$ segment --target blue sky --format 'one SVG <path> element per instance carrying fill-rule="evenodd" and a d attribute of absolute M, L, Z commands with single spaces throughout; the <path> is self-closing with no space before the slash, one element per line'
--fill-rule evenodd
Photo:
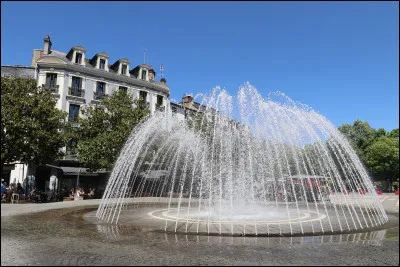
<path fill-rule="evenodd" d="M 54 49 L 66 52 L 76 44 L 86 47 L 88 58 L 101 51 L 109 53 L 111 63 L 123 57 L 130 59 L 132 67 L 143 63 L 143 49 L 147 48 L 146 63 L 154 67 L 160 80 L 159 65 L 164 64 L 164 74 L 171 91 L 171 99 L 180 100 L 184 93 L 207 93 L 216 86 L 221 86 L 235 96 L 239 87 L 248 81 L 266 97 L 269 92 L 282 91 L 294 100 L 307 104 L 326 117 L 336 126 L 346 123 L 352 123 L 358 119 L 369 122 L 372 127 L 389 130 L 399 127 L 399 3 L 395 1 L 378 2 L 81 2 L 7 2 L 1 1 L 1 65 L 30 65 L 32 50 L 42 48 L 45 35 L 50 34 Z"/>

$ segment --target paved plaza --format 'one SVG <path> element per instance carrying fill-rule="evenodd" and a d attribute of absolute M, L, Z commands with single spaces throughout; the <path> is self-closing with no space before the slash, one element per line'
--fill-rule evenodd
<path fill-rule="evenodd" d="M 88 215 L 94 214 L 100 200 L 73 201 L 42 204 L 1 204 L 1 265 L 270 265 L 374 265 L 399 266 L 398 211 L 398 197 L 393 194 L 385 194 L 379 198 L 389 216 L 389 222 L 384 229 L 347 234 L 294 237 L 237 237 L 175 234 L 153 231 L 143 226 L 122 228 L 112 225 L 96 224 L 87 219 Z"/>

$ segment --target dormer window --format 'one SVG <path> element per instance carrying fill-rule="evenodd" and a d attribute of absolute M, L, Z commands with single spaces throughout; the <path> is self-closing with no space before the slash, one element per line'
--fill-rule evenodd
<path fill-rule="evenodd" d="M 122 63 L 121 70 L 121 74 L 126 75 L 127 71 L 127 65 L 123 64 Z"/>
<path fill-rule="evenodd" d="M 97 53 L 90 61 L 90 64 L 93 66 L 97 69 L 106 70 L 104 71 L 109 71 L 108 62 L 108 60 L 109 56 L 104 52 L 99 52 L 101 53 Z"/>
<path fill-rule="evenodd" d="M 142 70 L 142 75 L 141 79 L 144 80 L 146 80 L 146 76 L 147 72 L 146 70 Z"/>
<path fill-rule="evenodd" d="M 100 59 L 99 65 L 99 69 L 103 69 L 104 70 L 105 69 L 105 65 L 106 63 L 105 59 Z"/>
<path fill-rule="evenodd" d="M 129 71 L 129 60 L 125 59 L 127 58 L 124 58 L 117 60 L 115 63 L 110 66 L 110 70 L 111 69 L 120 75 L 129 76 L 130 76 Z"/>
<path fill-rule="evenodd" d="M 80 46 L 73 46 L 66 56 L 71 62 L 72 63 L 81 65 L 85 66 L 85 54 L 86 50 L 84 47 Z"/>
<path fill-rule="evenodd" d="M 76 51 L 75 63 L 77 64 L 81 64 L 82 62 L 82 54 L 77 52 Z"/>

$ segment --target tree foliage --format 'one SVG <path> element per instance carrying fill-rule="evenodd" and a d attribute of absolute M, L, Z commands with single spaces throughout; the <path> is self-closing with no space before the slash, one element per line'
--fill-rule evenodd
<path fill-rule="evenodd" d="M 355 149 L 357 153 L 361 158 L 361 159 L 365 161 L 365 157 L 364 153 L 366 148 L 373 143 L 376 137 L 376 130 L 371 127 L 368 122 L 364 122 L 360 120 L 356 120 L 353 125 L 347 124 L 341 126 L 337 129 L 344 134 L 349 140 L 352 145 Z"/>
<path fill-rule="evenodd" d="M 146 117 L 150 112 L 147 106 L 140 100 L 133 101 L 131 95 L 124 91 L 117 91 L 110 96 L 103 99 L 101 104 L 92 104 L 82 111 L 83 117 L 78 119 L 79 127 L 70 131 L 70 138 L 74 138 L 78 139 L 77 151 L 78 153 L 78 160 L 88 168 L 94 171 L 101 169 L 112 169 L 113 166 L 123 146 L 134 127 Z"/>
<path fill-rule="evenodd" d="M 399 177 L 399 139 L 383 136 L 366 149 L 366 163 L 375 177 L 381 179 L 389 178 L 391 179 Z"/>
<path fill-rule="evenodd" d="M 399 177 L 399 129 L 397 128 L 389 132 L 382 128 L 376 130 L 370 127 L 368 123 L 356 120 L 353 125 L 345 124 L 337 128 L 349 139 L 351 144 L 373 177 L 378 180 L 391 179 Z"/>
<path fill-rule="evenodd" d="M 15 77 L 1 77 L 1 141 L 2 145 L 1 152 L 1 161 L 2 165 L 17 161 L 25 163 L 43 164 L 48 163 L 56 159 L 63 154 L 59 149 L 65 145 L 66 139 L 61 130 L 63 126 L 61 121 L 66 117 L 66 113 L 61 111 L 55 107 L 56 101 L 53 97 L 50 91 L 37 87 L 37 83 L 34 79 L 30 79 Z"/>
<path fill-rule="evenodd" d="M 387 136 L 393 138 L 399 138 L 399 128 L 395 128 L 397 129 L 394 129 L 390 132 L 389 132 Z"/>

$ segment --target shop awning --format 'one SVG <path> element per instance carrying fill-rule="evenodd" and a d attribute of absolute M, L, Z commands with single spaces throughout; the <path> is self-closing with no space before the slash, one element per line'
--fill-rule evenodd
<path fill-rule="evenodd" d="M 100 175 L 96 172 L 88 172 L 86 168 L 74 167 L 60 167 L 62 170 L 64 175 L 78 175 L 79 172 L 79 175 L 90 176 L 96 176 Z"/>
<path fill-rule="evenodd" d="M 75 175 L 92 176 L 97 176 L 100 174 L 97 172 L 90 172 L 86 169 L 88 168 L 77 167 L 59 166 L 57 166 L 48 164 L 45 166 L 53 167 L 51 168 L 56 168 L 62 170 L 64 175 Z"/>

